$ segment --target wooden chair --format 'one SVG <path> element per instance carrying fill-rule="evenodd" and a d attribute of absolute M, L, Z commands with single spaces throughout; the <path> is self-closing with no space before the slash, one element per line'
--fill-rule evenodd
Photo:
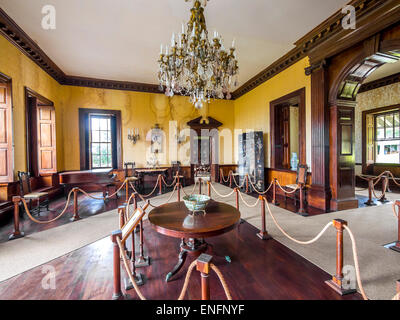
<path fill-rule="evenodd" d="M 297 171 L 296 184 L 285 185 L 284 188 L 288 189 L 289 192 L 294 190 L 299 187 L 299 190 L 295 192 L 294 197 L 294 199 L 296 204 L 299 200 L 300 208 L 298 213 L 302 215 L 306 215 L 306 213 L 304 209 L 305 200 L 306 198 L 305 193 L 307 181 L 307 177 L 308 167 L 307 165 L 299 165 L 297 169 Z M 285 194 L 285 201 L 286 199 L 286 192 Z"/>
<path fill-rule="evenodd" d="M 40 215 L 41 209 L 45 207 L 48 212 L 49 210 L 49 193 L 45 192 L 32 192 L 30 180 L 30 173 L 26 172 L 22 172 L 18 171 L 18 176 L 20 184 L 20 189 L 21 197 L 25 198 L 28 202 L 28 207 L 30 211 L 33 215 Z M 36 207 L 32 208 L 32 202 L 36 200 Z"/>
<path fill-rule="evenodd" d="M 185 177 L 181 172 L 181 163 L 180 161 L 172 162 L 172 166 L 171 170 L 172 176 L 171 175 L 172 182 L 175 178 L 175 176 L 178 176 L 179 180 L 183 187 L 185 187 Z"/>
<path fill-rule="evenodd" d="M 136 189 L 139 190 L 143 184 L 143 178 L 138 175 L 135 171 L 136 165 L 135 167 L 135 162 L 126 162 L 125 164 L 124 162 L 125 170 L 125 178 L 132 178 L 131 181 Z M 128 168 L 131 167 L 130 169 Z M 131 174 L 130 172 L 131 169 Z"/>

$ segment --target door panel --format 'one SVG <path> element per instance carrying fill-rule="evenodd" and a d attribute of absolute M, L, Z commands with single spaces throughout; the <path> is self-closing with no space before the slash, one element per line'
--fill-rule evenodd
<path fill-rule="evenodd" d="M 10 85 L 7 83 L 0 83 L 0 182 L 13 182 L 13 156 L 12 133 L 12 117 L 11 94 Z"/>
<path fill-rule="evenodd" d="M 38 160 L 39 174 L 52 173 L 57 172 L 56 161 L 56 134 L 55 111 L 54 107 L 44 106 L 37 106 L 37 117 L 38 139 L 37 143 L 38 153 Z"/>

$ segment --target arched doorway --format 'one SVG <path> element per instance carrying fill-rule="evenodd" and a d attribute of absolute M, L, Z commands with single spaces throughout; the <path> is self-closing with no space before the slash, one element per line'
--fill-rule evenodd
<path fill-rule="evenodd" d="M 329 83 L 328 100 L 330 113 L 329 122 L 329 140 L 330 144 L 329 153 L 329 176 L 331 195 L 330 208 L 334 211 L 358 207 L 358 201 L 355 196 L 355 119 L 354 112 L 357 107 L 356 100 L 357 95 L 365 79 L 384 64 L 400 61 L 400 24 L 365 40 L 361 43 L 331 58 L 328 71 Z"/>

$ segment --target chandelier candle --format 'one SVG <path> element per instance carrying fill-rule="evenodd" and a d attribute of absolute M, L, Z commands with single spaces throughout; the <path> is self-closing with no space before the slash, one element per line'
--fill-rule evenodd
<path fill-rule="evenodd" d="M 187 29 L 182 23 L 182 31 L 178 38 L 178 43 L 174 32 L 171 39 L 171 50 L 166 46 L 164 55 L 162 44 L 160 53 L 158 77 L 160 84 L 160 90 L 165 90 L 165 94 L 171 98 L 175 93 L 190 96 L 190 100 L 194 105 L 198 109 L 202 108 L 204 103 L 210 102 L 210 98 L 230 99 L 232 90 L 238 83 L 238 63 L 236 57 L 235 40 L 233 40 L 231 48 L 227 52 L 223 45 L 221 36 L 214 30 L 214 36 L 211 42 L 209 41 L 204 12 L 207 1 L 194 0 L 194 5 L 191 11 L 191 17 L 187 25 Z"/>

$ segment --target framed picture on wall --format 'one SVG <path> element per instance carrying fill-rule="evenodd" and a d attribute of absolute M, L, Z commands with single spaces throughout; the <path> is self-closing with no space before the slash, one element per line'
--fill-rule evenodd
<path fill-rule="evenodd" d="M 156 126 L 151 132 L 151 152 L 154 153 L 162 153 L 163 151 L 163 133 L 161 129 L 157 124 Z"/>

